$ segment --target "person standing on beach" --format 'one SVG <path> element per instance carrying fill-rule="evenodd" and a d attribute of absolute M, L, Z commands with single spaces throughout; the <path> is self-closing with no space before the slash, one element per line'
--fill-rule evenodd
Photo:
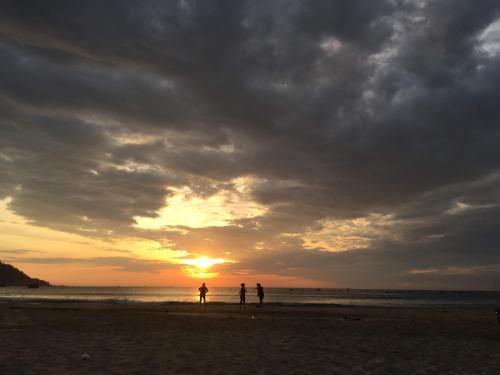
<path fill-rule="evenodd" d="M 202 301 L 206 304 L 206 293 L 209 291 L 204 282 L 201 287 L 198 289 L 200 293 L 200 300 L 199 302 L 201 305 Z"/>
<path fill-rule="evenodd" d="M 241 283 L 240 286 L 241 284 L 240 293 L 239 291 L 240 299 L 240 308 L 243 304 L 243 306 L 246 306 L 246 295 L 247 289 L 246 291 L 245 283 Z"/>
<path fill-rule="evenodd" d="M 259 298 L 259 306 L 261 307 L 263 305 L 264 293 L 264 289 L 260 283 L 257 283 L 257 295 Z"/>

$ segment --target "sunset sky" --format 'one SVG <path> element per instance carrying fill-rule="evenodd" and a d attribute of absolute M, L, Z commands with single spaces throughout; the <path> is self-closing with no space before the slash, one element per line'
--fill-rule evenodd
<path fill-rule="evenodd" d="M 0 260 L 54 284 L 194 286 L 205 280 L 209 285 L 228 286 L 258 282 L 268 286 L 378 288 L 500 289 L 500 1 L 465 0 L 209 1 L 4 1 L 0 2 Z"/>

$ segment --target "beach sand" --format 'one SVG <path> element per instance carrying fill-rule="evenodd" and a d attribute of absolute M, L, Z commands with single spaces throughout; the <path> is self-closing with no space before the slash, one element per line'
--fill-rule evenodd
<path fill-rule="evenodd" d="M 0 305 L 0 374 L 362 374 L 500 374 L 500 329 L 493 310 L 449 310 L 349 307 L 293 306 L 268 305 L 260 309 L 252 305 L 240 310 L 237 305 L 211 304 L 202 307 L 195 304 L 168 303 L 125 305 L 78 303 L 36 304 L 6 303 Z"/>

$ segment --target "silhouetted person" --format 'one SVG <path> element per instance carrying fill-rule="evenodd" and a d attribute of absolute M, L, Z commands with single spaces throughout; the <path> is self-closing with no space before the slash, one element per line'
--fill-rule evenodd
<path fill-rule="evenodd" d="M 203 303 L 206 303 L 206 293 L 209 291 L 204 282 L 201 287 L 198 289 L 200 293 L 200 301 L 199 303 L 201 304 L 203 299 Z"/>
<path fill-rule="evenodd" d="M 264 293 L 264 289 L 259 282 L 258 284 L 257 282 L 257 295 L 259 298 L 259 306 L 261 306 L 263 305 Z"/>
<path fill-rule="evenodd" d="M 241 306 L 242 305 L 246 305 L 246 295 L 247 289 L 246 291 L 245 283 L 240 283 L 241 287 L 239 292 L 240 298 L 240 308 Z"/>

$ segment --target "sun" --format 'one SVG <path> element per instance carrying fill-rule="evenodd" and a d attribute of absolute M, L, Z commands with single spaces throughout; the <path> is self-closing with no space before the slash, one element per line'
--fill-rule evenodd
<path fill-rule="evenodd" d="M 194 266 L 199 269 L 201 270 L 205 270 L 212 266 L 217 264 L 221 264 L 225 263 L 225 260 L 221 258 L 209 258 L 204 256 L 199 258 L 193 259 L 185 259 L 184 264 L 187 265 Z"/>
<path fill-rule="evenodd" d="M 192 259 L 184 259 L 182 263 L 185 267 L 184 266 L 184 271 L 190 276 L 194 278 L 213 278 L 219 275 L 217 272 L 208 272 L 208 269 L 213 266 L 218 264 L 222 264 L 226 262 L 226 260 L 221 258 L 211 258 L 204 256 Z"/>

